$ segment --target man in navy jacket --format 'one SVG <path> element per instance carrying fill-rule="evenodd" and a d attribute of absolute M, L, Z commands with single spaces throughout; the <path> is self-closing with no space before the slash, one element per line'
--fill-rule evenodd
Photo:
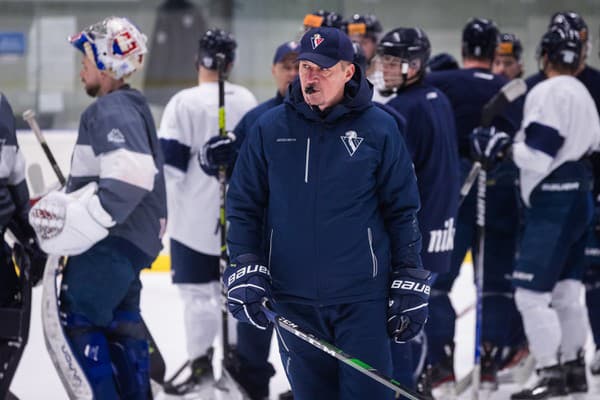
<path fill-rule="evenodd" d="M 263 297 L 269 298 L 275 311 L 385 373 L 391 374 L 390 336 L 397 342 L 407 341 L 420 332 L 428 315 L 429 272 L 422 268 L 420 257 L 421 238 L 416 217 L 419 206 L 419 197 L 411 159 L 393 118 L 371 103 L 372 89 L 361 70 L 352 62 L 354 54 L 351 42 L 342 31 L 330 28 L 314 28 L 302 37 L 299 58 L 299 78 L 291 85 L 285 102 L 262 115 L 252 127 L 238 157 L 227 195 L 228 245 L 232 262 L 224 274 L 230 312 L 237 318 L 266 330 L 268 322 L 260 306 Z M 286 332 L 279 332 L 281 356 L 296 399 L 362 399 L 366 398 L 391 399 L 394 394 L 390 390 Z"/>

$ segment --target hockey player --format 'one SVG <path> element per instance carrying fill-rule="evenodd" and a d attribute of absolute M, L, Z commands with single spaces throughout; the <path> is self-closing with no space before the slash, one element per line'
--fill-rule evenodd
<path fill-rule="evenodd" d="M 488 198 L 486 212 L 486 224 L 483 297 L 482 358 L 482 382 L 491 389 L 496 388 L 499 351 L 508 341 L 508 333 L 505 328 L 511 319 L 519 317 L 512 296 L 513 291 L 509 277 L 513 270 L 518 228 L 518 199 L 515 185 L 516 167 L 509 161 L 488 174 Z M 463 28 L 462 44 L 463 68 L 458 70 L 436 71 L 427 75 L 426 82 L 438 88 L 448 96 L 454 112 L 461 169 L 461 183 L 472 166 L 469 137 L 474 128 L 480 124 L 482 107 L 507 82 L 506 78 L 491 74 L 492 63 L 498 42 L 499 32 L 492 20 L 473 18 Z M 432 385 L 445 391 L 453 386 L 455 379 L 453 364 L 454 335 L 456 315 L 448 296 L 468 249 L 477 254 L 477 240 L 475 235 L 476 193 L 474 187 L 459 209 L 450 273 L 439 275 L 432 288 L 431 317 L 426 327 L 429 351 L 428 356 L 431 367 L 428 371 L 428 380 Z M 512 118 L 502 115 L 494 120 L 494 124 L 506 132 L 515 133 L 518 123 Z"/>
<path fill-rule="evenodd" d="M 367 68 L 364 72 L 367 77 L 372 76 L 375 71 L 372 61 L 376 55 L 379 38 L 383 30 L 381 24 L 375 15 L 371 14 L 352 14 L 354 15 L 343 23 L 343 28 L 353 42 L 359 43 L 365 55 L 367 64 Z"/>
<path fill-rule="evenodd" d="M 492 67 L 492 72 L 497 75 L 504 75 L 508 80 L 519 78 L 523 75 L 523 64 L 521 59 L 523 48 L 520 40 L 513 33 L 502 33 L 496 51 Z"/>
<path fill-rule="evenodd" d="M 270 298 L 275 311 L 300 324 L 308 330 L 365 361 L 383 373 L 391 373 L 390 336 L 397 341 L 406 341 L 418 334 L 426 320 L 429 272 L 422 269 L 419 255 L 420 237 L 417 224 L 418 192 L 410 158 L 393 118 L 371 104 L 371 87 L 353 63 L 354 53 L 351 41 L 342 31 L 330 27 L 309 30 L 301 39 L 299 79 L 294 82 L 283 104 L 262 115 L 253 126 L 237 160 L 227 196 L 228 246 L 232 261 L 223 278 L 228 288 L 229 307 L 234 317 L 266 330 L 268 322 L 261 308 L 262 297 Z M 296 399 L 392 399 L 393 392 L 285 331 L 278 331 L 281 356 Z M 262 252 L 263 232 L 267 235 L 268 252 Z"/>
<path fill-rule="evenodd" d="M 512 147 L 513 159 L 519 168 L 521 197 L 525 205 L 524 231 L 520 241 L 520 249 L 516 267 L 512 277 L 516 287 L 515 296 L 517 306 L 522 315 L 529 344 L 537 362 L 539 379 L 532 388 L 511 395 L 513 400 L 546 399 L 568 394 L 587 391 L 585 368 L 581 368 L 579 356 L 587 335 L 584 306 L 580 302 L 584 264 L 584 247 L 592 210 L 591 195 L 591 170 L 584 157 L 600 145 L 600 121 L 592 98 L 586 88 L 574 76 L 579 66 L 582 43 L 577 32 L 562 26 L 554 26 L 542 37 L 538 58 L 547 79 L 534 87 L 526 97 L 523 122 Z M 505 154 L 511 139 L 499 137 L 493 147 Z"/>
<path fill-rule="evenodd" d="M 424 265 L 435 274 L 449 272 L 458 205 L 459 179 L 459 166 L 453 110 L 446 96 L 440 91 L 424 83 L 425 70 L 431 51 L 430 43 L 425 32 L 418 28 L 397 28 L 385 34 L 379 43 L 378 52 L 383 68 L 383 75 L 386 87 L 395 89 L 397 96 L 390 100 L 386 105 L 398 111 L 406 120 L 406 126 L 403 132 L 414 165 L 422 205 L 418 215 L 419 227 L 423 235 L 423 250 L 421 254 Z M 414 345 L 414 341 L 408 344 L 392 345 L 392 352 L 394 364 L 394 378 L 410 386 L 415 386 L 415 372 L 418 376 L 423 366 L 425 346 Z M 447 199 L 443 202 L 439 202 L 440 198 Z"/>
<path fill-rule="evenodd" d="M 0 211 L 0 231 L 3 237 L 7 227 L 23 246 L 30 261 L 18 266 L 22 272 L 18 276 L 12 258 L 11 249 L 3 239 L 0 241 L 0 319 L 3 327 L 0 331 L 0 399 L 8 398 L 8 391 L 27 341 L 27 331 L 24 327 L 29 325 L 29 316 L 32 304 L 26 300 L 31 297 L 31 286 L 37 284 L 42 277 L 45 261 L 45 255 L 39 248 L 35 239 L 35 233 L 29 224 L 27 216 L 29 209 L 29 193 L 25 179 L 25 161 L 17 143 L 13 111 L 5 96 L 0 92 L 0 138 L 2 145 L 0 149 Z"/>
<path fill-rule="evenodd" d="M 231 134 L 225 139 L 218 136 L 218 79 L 217 53 L 224 54 L 226 74 L 230 72 L 233 66 L 237 44 L 232 35 L 220 29 L 209 29 L 199 40 L 197 57 L 198 85 L 178 92 L 167 104 L 159 129 L 160 142 L 165 159 L 165 171 L 168 206 L 171 216 L 167 229 L 170 237 L 170 248 L 173 283 L 177 285 L 183 302 L 187 350 L 189 361 L 186 368 L 190 375 L 181 382 L 175 375 L 165 387 L 167 394 L 182 394 L 192 390 L 195 386 L 212 379 L 212 344 L 219 330 L 221 318 L 220 311 L 220 288 L 219 257 L 221 244 L 218 226 L 220 186 L 217 180 L 218 167 L 212 166 L 202 155 L 209 151 L 208 158 L 214 161 L 214 165 L 233 164 L 236 152 L 212 151 L 214 144 L 235 142 L 235 136 Z M 254 96 L 245 88 L 225 81 L 226 126 L 233 128 L 247 111 L 257 105 Z"/>
<path fill-rule="evenodd" d="M 236 381 L 242 385 L 250 397 L 254 400 L 261 400 L 269 397 L 269 381 L 276 371 L 268 361 L 268 359 L 273 329 L 272 326 L 265 330 L 261 330 L 250 324 L 240 322 L 237 326 L 237 345 L 238 367 L 234 374 Z M 288 87 L 298 75 L 298 64 L 296 59 L 298 54 L 298 43 L 291 41 L 282 44 L 276 49 L 271 70 L 277 89 L 276 96 L 262 103 L 248 112 L 244 116 L 233 130 L 238 142 L 242 142 L 256 120 L 267 111 L 283 103 Z M 287 393 L 279 399 L 291 399 L 291 393 Z M 218 168 L 218 164 L 212 167 Z"/>
<path fill-rule="evenodd" d="M 458 63 L 452 55 L 448 53 L 440 53 L 432 57 L 431 57 L 427 65 L 428 72 L 437 71 L 458 69 L 459 67 Z"/>
<path fill-rule="evenodd" d="M 41 247 L 52 254 L 69 256 L 63 275 L 60 295 L 61 317 L 70 346 L 83 370 L 97 399 L 146 399 L 150 396 L 148 344 L 140 313 L 140 270 L 149 266 L 161 249 L 161 238 L 166 222 L 166 202 L 162 158 L 150 110 L 143 95 L 124 81 L 142 67 L 146 51 L 146 38 L 127 18 L 109 17 L 70 37 L 69 42 L 83 53 L 80 76 L 87 94 L 97 99 L 82 114 L 65 191 L 52 192 L 40 200 L 30 213 L 30 220 L 40 240 Z M 47 229 L 58 223 L 63 226 L 61 230 Z"/>

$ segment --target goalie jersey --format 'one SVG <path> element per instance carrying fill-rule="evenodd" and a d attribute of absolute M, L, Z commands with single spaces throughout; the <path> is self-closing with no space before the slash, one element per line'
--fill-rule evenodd
<path fill-rule="evenodd" d="M 220 187 L 217 179 L 204 173 L 199 164 L 198 156 L 207 140 L 219 133 L 218 110 L 218 82 L 209 82 L 180 91 L 167 103 L 159 129 L 160 142 L 165 158 L 165 175 L 167 183 L 167 197 L 170 219 L 167 230 L 171 238 L 198 252 L 209 255 L 219 255 L 221 246 L 218 226 Z M 227 129 L 233 130 L 245 113 L 257 105 L 257 101 L 250 91 L 241 86 L 225 82 L 225 125 Z"/>
<path fill-rule="evenodd" d="M 126 85 L 120 89 L 100 97 L 85 110 L 81 118 L 76 144 L 73 151 L 70 174 L 67 185 L 67 193 L 75 191 L 93 180 L 99 183 L 98 195 L 102 206 L 117 224 L 109 230 L 109 234 L 129 241 L 153 259 L 162 248 L 161 239 L 167 217 L 165 186 L 163 171 L 163 158 L 159 145 L 153 120 L 145 99 L 142 94 Z"/>
<path fill-rule="evenodd" d="M 529 206 L 530 195 L 534 188 L 553 171 L 566 162 L 579 160 L 592 151 L 597 150 L 600 143 L 600 121 L 593 99 L 583 84 L 577 79 L 571 76 L 561 75 L 538 83 L 526 96 L 522 126 L 515 138 L 513 149 L 515 162 L 520 169 L 520 177 L 521 195 L 525 204 Z"/>

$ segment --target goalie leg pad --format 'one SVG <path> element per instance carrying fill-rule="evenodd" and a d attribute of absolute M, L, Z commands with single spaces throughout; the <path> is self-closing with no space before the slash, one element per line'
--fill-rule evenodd
<path fill-rule="evenodd" d="M 109 342 L 110 355 L 114 368 L 121 399 L 134 400 L 145 400 L 149 398 L 150 388 L 150 382 L 149 371 L 150 365 L 148 342 L 146 338 L 141 316 L 139 312 L 117 311 L 115 315 L 115 319 L 111 325 L 108 336 Z"/>
<path fill-rule="evenodd" d="M 90 384 L 94 394 L 94 398 L 99 399 L 115 400 L 119 398 L 114 381 L 108 342 L 106 337 L 99 329 L 95 327 L 83 316 L 79 314 L 67 314 L 63 321 L 66 327 L 66 334 L 74 353 Z"/>

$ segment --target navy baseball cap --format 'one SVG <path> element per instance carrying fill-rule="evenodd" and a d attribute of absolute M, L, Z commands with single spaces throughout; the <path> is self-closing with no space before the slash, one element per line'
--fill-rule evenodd
<path fill-rule="evenodd" d="M 299 46 L 297 42 L 293 41 L 289 41 L 280 45 L 276 50 L 273 60 L 273 64 L 283 61 L 286 56 L 293 53 L 298 54 Z"/>
<path fill-rule="evenodd" d="M 344 32 L 338 29 L 329 27 L 310 28 L 303 36 L 300 45 L 300 53 L 297 60 L 304 60 L 312 62 L 323 68 L 330 68 L 341 60 L 353 62 L 354 56 L 354 51 L 351 40 Z"/>

